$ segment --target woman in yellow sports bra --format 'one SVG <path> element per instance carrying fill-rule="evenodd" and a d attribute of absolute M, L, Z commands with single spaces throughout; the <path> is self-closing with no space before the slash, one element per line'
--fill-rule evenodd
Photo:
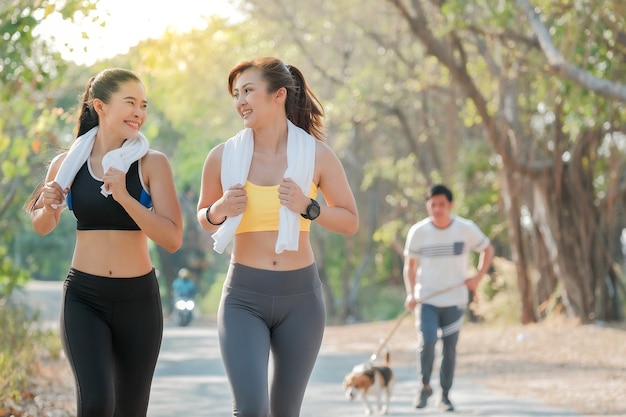
<path fill-rule="evenodd" d="M 341 163 L 330 147 L 323 141 L 322 106 L 306 84 L 301 72 L 275 58 L 265 57 L 239 63 L 228 74 L 228 87 L 238 113 L 243 119 L 244 129 L 232 138 L 212 149 L 205 160 L 198 209 L 198 220 L 205 230 L 212 233 L 215 250 L 221 253 L 232 238 L 233 244 L 229 269 L 218 312 L 218 330 L 221 353 L 233 396 L 233 416 L 298 417 L 306 387 L 320 348 L 325 324 L 325 310 L 321 286 L 309 237 L 310 223 L 314 222 L 331 231 L 350 236 L 357 232 L 359 220 L 355 200 Z M 268 359 L 271 351 L 273 361 L 272 374 L 268 380 Z M 323 194 L 325 203 L 317 202 L 318 189 Z"/>

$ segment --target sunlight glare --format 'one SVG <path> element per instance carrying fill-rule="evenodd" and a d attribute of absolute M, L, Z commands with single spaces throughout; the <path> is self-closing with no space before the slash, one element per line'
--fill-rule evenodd
<path fill-rule="evenodd" d="M 90 65 L 102 59 L 125 53 L 141 41 L 150 38 L 158 38 L 168 29 L 178 32 L 184 32 L 205 26 L 205 18 L 212 15 L 217 15 L 235 20 L 240 17 L 234 6 L 227 0 L 178 0 L 174 2 L 156 2 L 152 0 L 99 0 L 97 9 L 98 20 L 91 16 L 81 18 L 74 23 L 63 21 L 59 13 L 53 13 L 36 28 L 36 33 L 51 44 L 53 49 L 61 53 L 63 59 L 85 65 Z"/>

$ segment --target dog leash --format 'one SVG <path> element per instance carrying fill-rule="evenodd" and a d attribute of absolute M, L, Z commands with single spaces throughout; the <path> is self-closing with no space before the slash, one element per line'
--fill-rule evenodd
<path fill-rule="evenodd" d="M 410 315 L 414 312 L 410 310 L 405 310 L 396 320 L 394 325 L 388 334 L 381 342 L 376 352 L 370 356 L 369 362 L 372 363 L 376 360 L 393 335 L 397 330 L 405 317 Z M 416 300 L 416 305 L 421 303 L 436 296 L 454 289 L 459 287 L 465 285 L 465 282 L 461 282 L 437 291 L 427 296 L 421 297 Z"/>

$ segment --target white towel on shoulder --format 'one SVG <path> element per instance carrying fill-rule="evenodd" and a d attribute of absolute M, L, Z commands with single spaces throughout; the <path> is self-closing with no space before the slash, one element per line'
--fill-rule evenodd
<path fill-rule="evenodd" d="M 288 128 L 287 153 L 287 168 L 284 174 L 284 178 L 290 178 L 307 194 L 314 176 L 315 152 L 316 140 L 302 129 L 287 120 Z M 254 149 L 253 133 L 251 129 L 244 129 L 225 143 L 221 164 L 221 180 L 223 192 L 236 184 L 245 184 L 248 175 Z M 279 213 L 279 228 L 275 250 L 278 254 L 286 250 L 298 250 L 298 246 L 300 227 L 300 213 L 296 213 L 281 205 Z M 222 253 L 233 237 L 241 221 L 242 214 L 235 217 L 228 218 L 212 236 L 214 243 L 214 251 Z"/>
<path fill-rule="evenodd" d="M 75 140 L 69 150 L 67 155 L 61 164 L 54 180 L 64 190 L 70 187 L 76 175 L 82 166 L 87 160 L 91 152 L 98 129 L 98 125 Z M 123 171 L 127 172 L 131 164 L 145 155 L 149 147 L 149 143 L 143 134 L 139 132 L 137 138 L 127 139 L 121 147 L 108 152 L 103 158 L 102 163 L 104 173 L 111 167 L 114 167 Z M 106 196 L 110 195 L 110 192 L 105 191 L 103 184 L 101 193 Z"/>
<path fill-rule="evenodd" d="M 237 184 L 245 184 L 248 175 L 254 149 L 253 133 L 251 129 L 245 128 L 225 143 L 222 155 L 221 166 L 221 183 L 223 192 L 225 192 L 233 186 Z M 214 242 L 214 250 L 219 253 L 222 253 L 233 237 L 241 221 L 243 214 L 240 214 L 234 217 L 228 217 L 222 225 L 212 235 Z"/>
<path fill-rule="evenodd" d="M 71 146 L 56 175 L 54 181 L 64 190 L 70 187 L 77 173 L 89 156 L 93 147 L 94 140 L 98 130 L 98 125 L 76 139 Z"/>
<path fill-rule="evenodd" d="M 139 131 L 137 137 L 127 139 L 120 148 L 114 149 L 106 153 L 103 158 L 102 161 L 103 172 L 106 173 L 111 166 L 126 173 L 132 164 L 144 156 L 150 147 L 148 141 L 142 133 Z M 107 197 L 112 193 L 105 189 L 104 183 L 101 187 L 101 194 Z"/>
<path fill-rule="evenodd" d="M 287 168 L 284 174 L 284 178 L 291 178 L 302 190 L 306 196 L 309 191 L 314 173 L 316 140 L 302 129 L 288 122 L 287 160 L 288 164 Z M 285 250 L 297 251 L 298 247 L 300 227 L 300 222 L 301 214 L 292 211 L 282 205 L 279 212 L 279 227 L 278 236 L 275 248 L 277 254 L 281 253 Z"/>

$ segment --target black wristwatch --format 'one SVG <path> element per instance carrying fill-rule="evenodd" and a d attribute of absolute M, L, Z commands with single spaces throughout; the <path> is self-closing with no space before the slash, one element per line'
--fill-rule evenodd
<path fill-rule="evenodd" d="M 319 203 L 315 200 L 311 198 L 311 203 L 307 206 L 306 211 L 306 213 L 302 214 L 301 212 L 301 216 L 306 219 L 311 220 L 315 220 L 320 214 L 320 207 Z"/>

